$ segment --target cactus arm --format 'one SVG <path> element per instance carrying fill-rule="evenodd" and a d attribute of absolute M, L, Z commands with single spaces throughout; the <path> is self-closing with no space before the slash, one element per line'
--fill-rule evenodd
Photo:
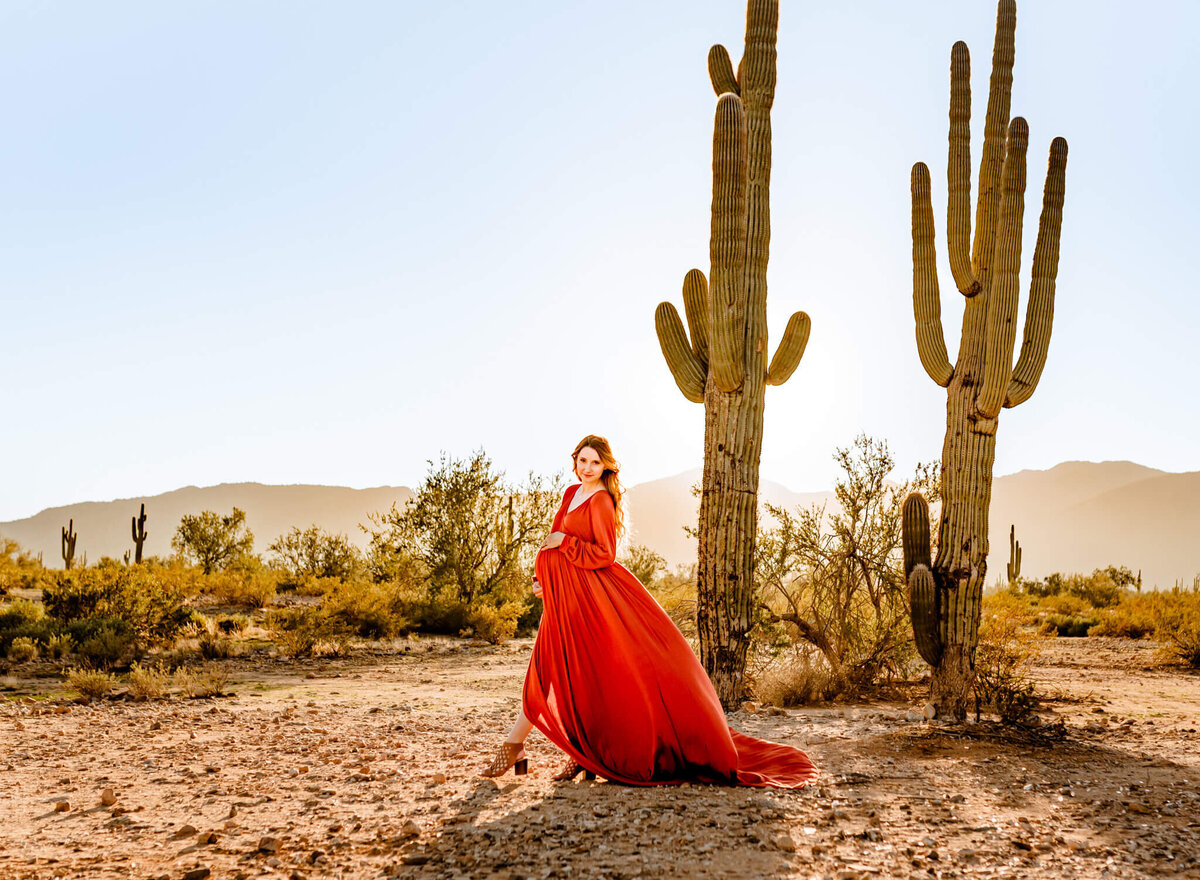
<path fill-rule="evenodd" d="M 718 96 L 728 92 L 739 94 L 740 90 L 732 68 L 730 57 L 724 45 L 716 44 L 709 49 L 708 60 L 708 68 L 712 84 L 715 92 Z"/>
<path fill-rule="evenodd" d="M 953 45 L 951 60 L 951 93 L 949 117 L 948 201 L 947 218 L 948 253 L 954 281 L 959 291 L 970 298 L 980 292 L 981 286 L 971 271 L 970 250 L 971 216 L 970 120 L 971 104 L 969 48 L 960 40 Z"/>
<path fill-rule="evenodd" d="M 771 385 L 780 385 L 787 381 L 798 366 L 803 356 L 808 340 L 811 328 L 810 318 L 804 311 L 793 313 L 787 324 L 779 346 L 768 367 L 767 383 Z"/>
<path fill-rule="evenodd" d="M 953 370 L 948 358 L 940 314 L 940 294 L 937 273 L 934 237 L 934 225 L 929 172 L 923 162 L 913 166 L 911 178 L 912 200 L 913 299 L 918 352 L 923 366 L 937 384 L 944 387 L 949 384 Z"/>
<path fill-rule="evenodd" d="M 936 585 L 932 572 L 925 564 L 915 566 L 908 578 L 909 595 L 914 636 L 914 642 L 921 657 L 931 666 L 936 666 L 941 659 L 942 647 L 938 626 L 938 601 Z"/>
<path fill-rule="evenodd" d="M 1012 376 L 1004 406 L 1011 407 L 1020 404 L 1032 395 L 1039 381 L 1045 364 L 1052 328 L 1063 207 L 1065 195 L 1065 170 L 1068 150 L 1066 141 L 1062 137 L 1054 139 L 1051 146 L 1037 241 L 1034 254 L 1030 291 L 1020 355 Z"/>
<path fill-rule="evenodd" d="M 978 195 L 972 261 L 972 271 L 975 279 L 986 289 L 990 277 L 996 233 L 996 217 L 1001 196 L 1002 172 L 1005 153 L 1005 134 L 1008 127 L 1011 102 L 1012 72 L 1015 56 L 1016 0 L 1000 0 L 997 12 L 997 23 L 993 54 L 988 106 L 985 122 L 985 133 L 978 183 Z"/>
<path fill-rule="evenodd" d="M 918 564 L 931 568 L 931 552 L 929 510 L 927 500 L 918 492 L 913 492 L 906 497 L 902 507 L 901 525 L 902 529 L 902 545 L 904 564 L 904 571 L 906 580 Z"/>
<path fill-rule="evenodd" d="M 692 269 L 685 276 L 683 287 L 683 296 L 686 317 L 691 338 L 692 351 L 706 371 L 708 359 L 708 284 L 703 272 L 698 269 Z"/>
<path fill-rule="evenodd" d="M 719 390 L 730 393 L 742 385 L 745 372 L 745 351 L 747 307 L 745 285 L 747 199 L 746 122 L 742 101 L 735 95 L 726 92 L 718 99 L 714 125 L 713 158 L 713 197 L 711 211 L 709 329 L 709 369 Z"/>
<path fill-rule="evenodd" d="M 1012 376 L 1019 292 L 1019 275 L 1022 240 L 1026 153 L 1028 142 L 1028 126 L 1023 118 L 1015 117 L 1009 127 L 1004 172 L 1004 181 L 997 228 L 997 241 L 995 249 L 995 267 L 988 302 L 983 382 L 978 401 L 978 410 L 984 417 L 995 418 L 1002 408 Z"/>
<path fill-rule="evenodd" d="M 699 403 L 704 401 L 705 372 L 702 364 L 693 352 L 677 310 L 670 302 L 662 302 L 656 310 L 655 317 L 656 330 L 663 355 L 679 388 L 688 400 Z"/>
<path fill-rule="evenodd" d="M 749 0 L 747 7 L 747 18 L 744 53 L 739 65 L 737 80 L 743 93 L 752 93 L 746 97 L 753 99 L 757 108 L 769 110 L 773 103 L 777 73 L 777 53 L 776 46 L 778 26 L 779 0 Z"/>

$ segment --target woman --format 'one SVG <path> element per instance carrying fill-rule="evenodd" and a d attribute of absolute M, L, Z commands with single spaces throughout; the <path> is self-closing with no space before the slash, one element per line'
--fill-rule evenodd
<path fill-rule="evenodd" d="M 617 538 L 623 528 L 618 466 L 604 437 L 588 435 L 573 452 L 574 472 L 581 482 L 569 488 L 536 559 L 534 589 L 544 597 L 544 611 L 524 685 L 522 712 L 483 776 L 500 776 L 512 767 L 519 776 L 527 771 L 523 742 L 534 725 L 572 759 L 556 779 L 571 779 L 580 772 L 635 786 L 695 782 L 800 788 L 816 779 L 817 769 L 801 750 L 748 737 L 729 728 L 714 688 L 679 630 L 631 572 L 615 562 Z"/>

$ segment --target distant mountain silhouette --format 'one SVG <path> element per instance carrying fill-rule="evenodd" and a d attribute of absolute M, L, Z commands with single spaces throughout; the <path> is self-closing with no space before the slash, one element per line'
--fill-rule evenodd
<path fill-rule="evenodd" d="M 263 552 L 275 539 L 295 526 L 306 528 L 315 524 L 329 532 L 345 534 L 356 546 L 365 547 L 368 539 L 358 526 L 366 522 L 370 513 L 389 510 L 393 502 L 401 507 L 413 493 L 408 487 L 384 487 L 360 489 L 314 485 L 267 485 L 256 483 L 233 483 L 201 488 L 190 486 L 159 495 L 104 502 L 88 502 L 48 509 L 26 519 L 0 523 L 0 533 L 15 540 L 32 553 L 43 552 L 44 565 L 61 568 L 61 528 L 72 518 L 77 536 L 76 559 L 80 561 L 86 551 L 90 564 L 105 555 L 120 558 L 126 549 L 132 549 L 130 518 L 138 513 L 140 503 L 146 503 L 148 537 L 143 552 L 147 555 L 170 555 L 170 542 L 183 515 L 207 510 L 228 513 L 236 506 L 246 512 L 249 529 L 254 533 L 256 551 Z"/>
<path fill-rule="evenodd" d="M 1200 569 L 1200 472 L 1168 473 L 1129 462 L 1067 462 L 1045 471 L 1028 470 L 995 479 L 992 494 L 989 582 L 1002 578 L 1008 555 L 1008 529 L 1014 523 L 1023 549 L 1022 575 L 1039 578 L 1053 571 L 1088 571 L 1111 564 L 1142 571 L 1146 585 L 1170 586 L 1180 579 L 1189 584 Z M 227 513 L 235 506 L 245 510 L 259 552 L 292 527 L 316 524 L 365 547 L 366 537 L 358 527 L 372 512 L 387 511 L 394 502 L 402 506 L 413 492 L 405 487 L 383 487 L 359 490 L 326 486 L 241 483 L 202 488 L 188 487 L 157 496 L 78 504 L 46 510 L 28 519 L 0 523 L 0 532 L 36 553 L 41 551 L 48 566 L 60 566 L 60 528 L 72 517 L 78 534 L 77 559 L 86 551 L 92 563 L 104 555 L 118 557 L 132 546 L 128 524 L 143 500 L 147 505 L 149 536 L 145 553 L 165 555 L 182 514 L 209 509 Z M 627 493 L 628 540 L 655 549 L 672 565 L 695 561 L 695 544 L 682 530 L 696 521 L 699 500 L 690 493 L 702 476 L 699 469 L 632 486 Z M 763 480 L 760 500 L 792 509 L 813 504 L 835 505 L 832 492 L 794 493 L 778 483 Z"/>

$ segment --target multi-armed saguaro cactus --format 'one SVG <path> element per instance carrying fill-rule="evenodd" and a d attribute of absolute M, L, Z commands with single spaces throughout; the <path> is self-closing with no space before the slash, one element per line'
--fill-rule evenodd
<path fill-rule="evenodd" d="M 927 505 L 919 495 L 905 500 L 904 542 L 916 643 L 923 658 L 933 667 L 932 698 L 939 715 L 963 719 L 974 675 L 974 661 L 988 550 L 988 519 L 997 422 L 1001 409 L 1022 403 L 1032 395 L 1043 370 L 1051 332 L 1065 181 L 1067 141 L 1055 137 L 1051 146 L 1020 357 L 1012 366 L 1018 305 L 1028 127 L 1023 118 L 1009 119 L 1016 16 L 1015 0 L 1000 0 L 972 247 L 970 221 L 970 64 L 967 46 L 960 41 L 952 48 L 948 180 L 948 250 L 954 282 L 966 300 L 957 362 L 951 367 L 942 333 L 929 170 L 922 162 L 914 165 L 911 176 L 914 304 L 917 344 L 922 365 L 935 382 L 947 388 L 947 427 L 942 455 L 942 499 L 937 560 L 930 565 Z"/>
<path fill-rule="evenodd" d="M 672 303 L 659 304 L 655 318 L 661 348 L 678 386 L 688 400 L 705 404 L 705 455 L 700 509 L 697 622 L 701 661 L 727 707 L 741 699 L 753 600 L 753 557 L 756 528 L 765 384 L 782 385 L 798 366 L 808 339 L 811 321 L 803 311 L 791 316 L 774 357 L 767 364 L 766 277 L 770 239 L 769 186 L 771 163 L 771 109 L 775 90 L 778 0 L 749 0 L 744 52 L 735 77 L 727 50 L 718 44 L 709 51 L 708 66 L 717 101 L 713 141 L 713 179 L 709 278 L 697 268 L 685 274 L 683 297 L 690 337 Z"/>
<path fill-rule="evenodd" d="M 145 523 L 147 518 L 144 502 L 140 506 L 140 514 L 136 517 L 131 517 L 131 528 L 132 538 L 135 544 L 135 564 L 139 564 L 142 560 L 143 552 L 143 546 L 148 534 L 145 528 Z"/>
<path fill-rule="evenodd" d="M 63 527 L 61 531 L 61 551 L 65 569 L 70 569 L 73 565 L 77 536 L 73 529 L 73 518 L 71 518 L 67 527 Z"/>
<path fill-rule="evenodd" d="M 1010 525 L 1010 557 L 1006 567 L 1007 581 L 1010 586 L 1017 584 L 1019 582 L 1021 566 L 1022 550 L 1019 542 L 1015 537 L 1015 524 Z"/>

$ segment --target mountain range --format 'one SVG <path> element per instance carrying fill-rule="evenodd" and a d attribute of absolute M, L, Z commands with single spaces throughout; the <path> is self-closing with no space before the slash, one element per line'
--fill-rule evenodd
<path fill-rule="evenodd" d="M 1046 470 L 1027 470 L 996 478 L 993 483 L 989 565 L 991 582 L 1002 576 L 1008 557 L 1008 530 L 1013 524 L 1023 549 L 1022 575 L 1039 578 L 1053 571 L 1086 572 L 1111 564 L 1142 572 L 1145 584 L 1169 587 L 1181 580 L 1189 585 L 1200 570 L 1200 472 L 1170 473 L 1129 462 L 1067 462 Z M 295 525 L 303 528 L 315 524 L 330 532 L 344 534 L 361 547 L 368 539 L 360 527 L 370 514 L 403 505 L 414 493 L 407 487 L 356 489 L 335 486 L 235 483 L 202 488 L 191 486 L 154 496 L 81 503 L 44 510 L 30 518 L 0 523 L 0 532 L 34 553 L 42 553 L 48 565 L 60 565 L 60 529 L 72 519 L 78 537 L 76 558 L 120 557 L 131 545 L 130 520 L 144 501 L 148 509 L 146 554 L 166 555 L 181 516 L 207 509 L 226 513 L 235 506 L 244 510 L 259 552 Z M 653 548 L 673 566 L 695 561 L 695 545 L 683 528 L 695 522 L 698 502 L 691 491 L 702 475 L 696 470 L 632 486 L 626 495 L 629 540 Z M 832 491 L 797 493 L 766 479 L 760 487 L 761 501 L 789 508 L 834 502 Z"/>

